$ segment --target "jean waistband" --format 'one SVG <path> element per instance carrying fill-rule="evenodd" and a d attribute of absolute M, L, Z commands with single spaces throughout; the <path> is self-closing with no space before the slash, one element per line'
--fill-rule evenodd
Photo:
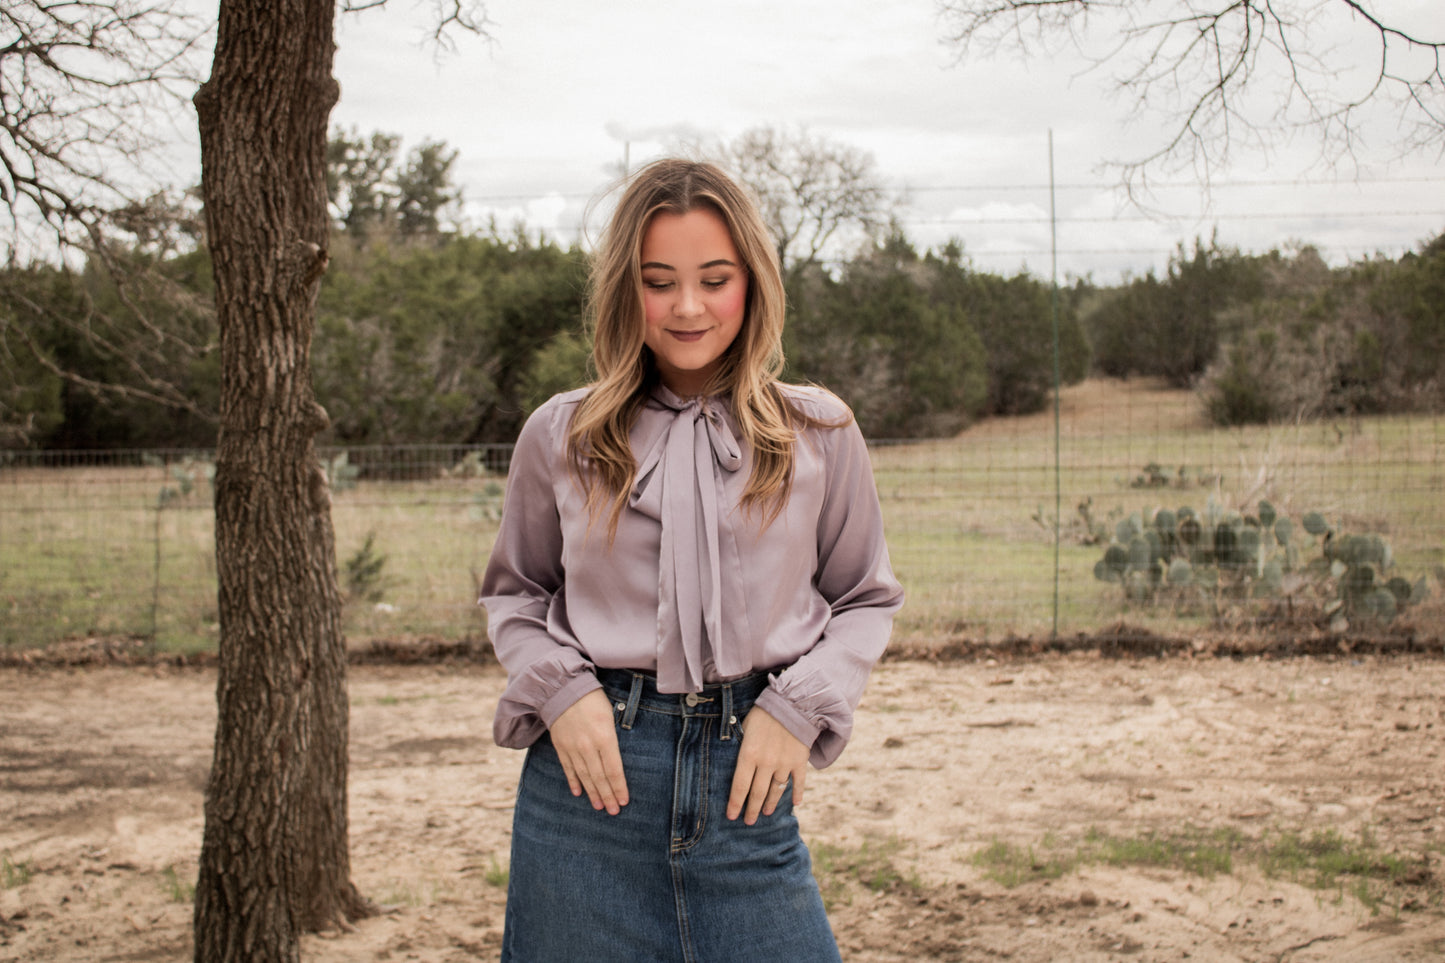
<path fill-rule="evenodd" d="M 604 689 L 622 714 L 624 728 L 630 728 L 631 719 L 639 709 L 682 716 L 721 717 L 731 728 L 769 684 L 769 672 L 759 672 L 727 682 L 707 685 L 698 693 L 665 693 L 658 690 L 656 677 L 650 674 L 631 670 L 598 668 L 596 674 Z"/>

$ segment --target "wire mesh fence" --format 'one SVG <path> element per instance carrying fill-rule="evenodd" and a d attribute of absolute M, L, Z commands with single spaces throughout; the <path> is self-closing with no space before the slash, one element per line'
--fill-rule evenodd
<path fill-rule="evenodd" d="M 872 452 L 894 565 L 909 594 L 894 637 L 915 646 L 1097 633 L 1121 622 L 1173 636 L 1209 631 L 1351 634 L 1382 629 L 1440 637 L 1445 618 L 1441 588 L 1445 573 L 1445 421 L 1439 416 L 1370 418 L 1242 429 L 1209 428 L 1191 396 L 1144 383 L 1090 382 L 1062 391 L 1059 412 L 985 422 L 952 439 L 874 443 Z M 210 649 L 218 638 L 211 482 L 211 451 L 11 452 L 0 454 L 0 646 L 33 648 L 68 639 L 113 637 L 144 640 L 161 651 Z M 473 600 L 502 509 L 509 445 L 334 448 L 320 452 L 332 483 L 338 576 L 347 599 L 344 625 L 352 645 L 378 640 L 481 640 L 486 626 Z M 1191 514 L 1199 531 L 1192 545 L 1184 543 Z M 1394 592 L 1394 606 L 1384 605 L 1378 591 Z"/>

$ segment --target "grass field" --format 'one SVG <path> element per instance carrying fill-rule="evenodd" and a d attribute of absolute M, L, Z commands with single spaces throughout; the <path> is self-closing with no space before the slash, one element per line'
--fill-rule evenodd
<path fill-rule="evenodd" d="M 895 636 L 916 645 L 1050 635 L 1056 621 L 1060 635 L 1091 633 L 1121 620 L 1164 633 L 1187 633 L 1215 622 L 1214 605 L 1125 607 L 1120 586 L 1097 581 L 1092 571 L 1105 546 L 1087 543 L 1130 513 L 1183 507 L 1251 510 L 1264 498 L 1292 517 L 1319 510 L 1343 534 L 1380 534 L 1392 548 L 1396 571 L 1412 582 L 1425 575 L 1434 597 L 1408 613 L 1422 632 L 1438 637 L 1444 624 L 1440 574 L 1445 568 L 1445 422 L 1439 417 L 1400 417 L 1225 430 L 1204 426 L 1193 396 L 1142 382 L 1088 382 L 1063 391 L 1056 456 L 1054 413 L 987 421 L 952 439 L 875 446 L 873 455 L 894 564 L 910 595 Z M 0 645 L 15 648 L 92 637 L 144 637 L 163 650 L 195 651 L 213 647 L 218 636 L 210 493 L 201 464 L 138 467 L 0 468 Z M 332 496 L 342 583 L 353 559 L 381 562 L 347 606 L 346 629 L 353 645 L 380 639 L 481 639 L 485 626 L 472 601 L 495 531 L 502 479 L 484 474 L 446 475 L 441 463 L 404 481 L 363 481 Z M 1313 551 L 1299 531 L 1301 553 Z"/>

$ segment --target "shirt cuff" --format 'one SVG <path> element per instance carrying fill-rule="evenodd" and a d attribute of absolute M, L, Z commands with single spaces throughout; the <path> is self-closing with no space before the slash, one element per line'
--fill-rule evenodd
<path fill-rule="evenodd" d="M 594 671 L 583 671 L 573 678 L 549 698 L 540 708 L 538 714 L 545 726 L 549 729 L 559 716 L 583 697 L 593 690 L 602 688 Z"/>
<path fill-rule="evenodd" d="M 771 684 L 758 697 L 755 702 L 755 707 L 763 709 L 777 721 L 791 734 L 811 750 L 822 728 L 817 726 L 779 693 Z"/>

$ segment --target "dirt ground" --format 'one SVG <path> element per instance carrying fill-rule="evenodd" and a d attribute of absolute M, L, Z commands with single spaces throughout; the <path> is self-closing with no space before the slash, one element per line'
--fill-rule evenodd
<path fill-rule="evenodd" d="M 1445 661 L 1407 658 L 1111 659 L 1075 654 L 1012 662 L 890 662 L 879 667 L 865 697 L 852 744 L 836 766 L 812 775 L 800 817 L 825 876 L 831 915 L 846 961 L 1009 960 L 1401 961 L 1445 959 L 1445 761 Z M 190 959 L 190 895 L 202 830 L 202 797 L 214 720 L 214 669 L 157 667 L 0 669 L 0 961 L 133 961 Z M 346 932 L 307 937 L 302 954 L 307 961 L 453 961 L 495 958 L 500 940 L 511 799 L 522 755 L 490 744 L 490 717 L 504 678 L 496 667 L 361 666 L 352 670 L 351 841 L 354 880 L 388 911 Z M 1404 858 L 1413 868 L 1404 882 L 1374 882 L 1376 896 L 1358 899 L 1352 876 L 1318 890 L 1239 855 L 1225 872 L 1087 861 L 1050 879 L 1030 870 L 1093 839 L 1162 839 L 1227 829 L 1249 840 L 1332 832 Z M 1022 883 L 1005 887 L 974 857 L 1001 842 L 1035 850 Z"/>

